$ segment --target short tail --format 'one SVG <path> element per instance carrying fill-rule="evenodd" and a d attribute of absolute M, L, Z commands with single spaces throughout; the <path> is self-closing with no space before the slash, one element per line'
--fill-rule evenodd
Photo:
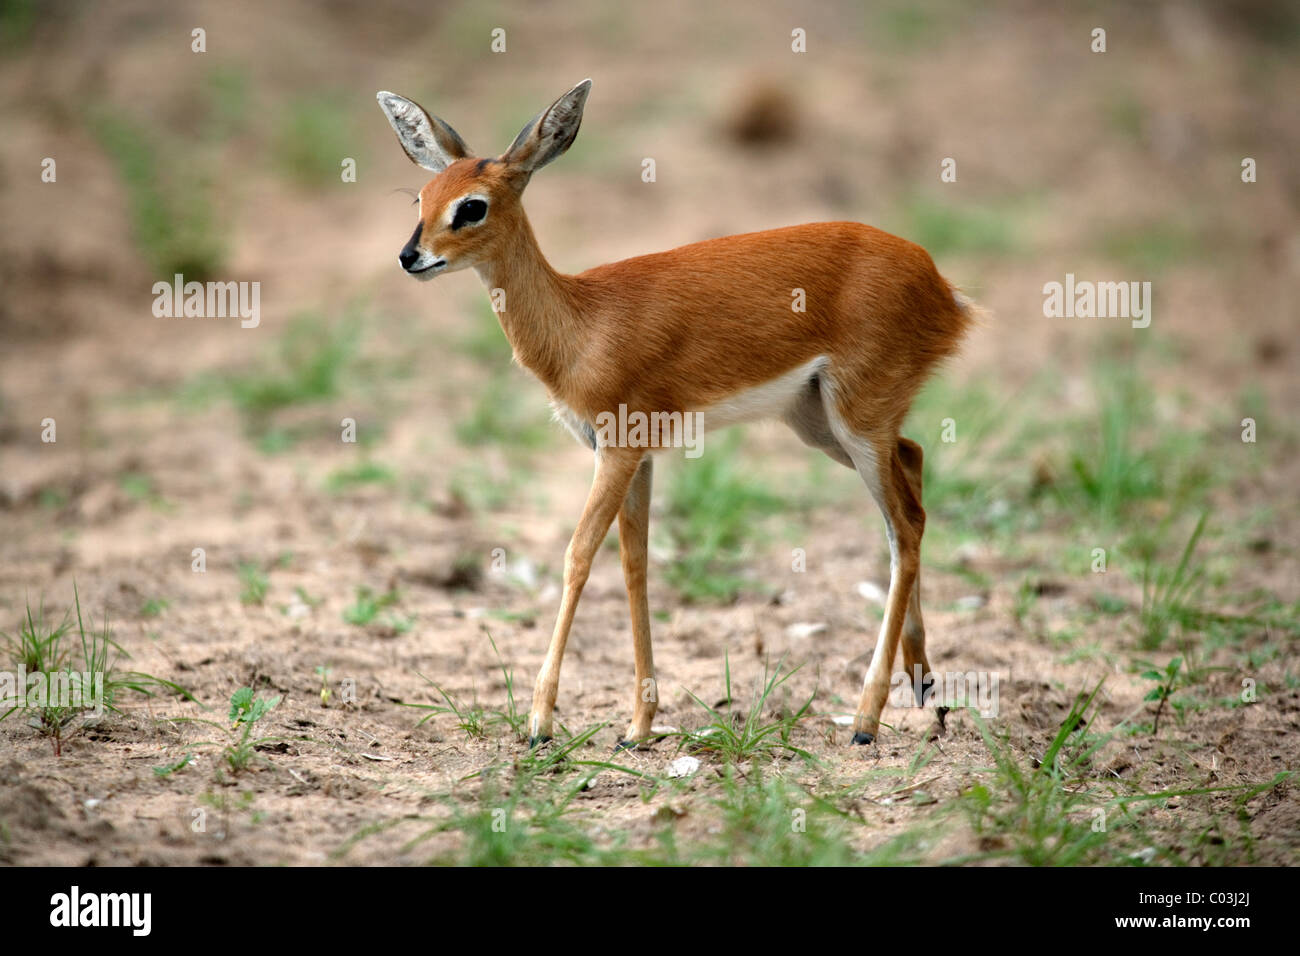
<path fill-rule="evenodd" d="M 959 311 L 966 320 L 963 327 L 963 333 L 972 324 L 984 324 L 991 316 L 991 312 L 980 306 L 955 285 L 949 281 L 949 287 Z"/>

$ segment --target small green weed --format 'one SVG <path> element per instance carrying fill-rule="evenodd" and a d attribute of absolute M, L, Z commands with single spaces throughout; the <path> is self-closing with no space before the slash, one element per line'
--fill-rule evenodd
<path fill-rule="evenodd" d="M 356 589 L 356 601 L 343 610 L 343 619 L 348 623 L 358 626 L 365 626 L 371 624 L 383 609 L 394 605 L 400 600 L 400 594 L 394 589 L 378 595 L 368 587 L 361 586 Z"/>
<path fill-rule="evenodd" d="M 685 460 L 674 469 L 667 487 L 667 529 L 677 552 L 666 574 L 670 583 L 687 601 L 732 601 L 746 583 L 737 573 L 743 563 L 744 550 L 754 541 L 757 523 L 764 517 L 782 512 L 785 501 L 754 480 L 752 472 L 738 459 L 739 436 L 734 432 L 715 443 L 715 449 L 694 460 Z"/>
<path fill-rule="evenodd" d="M 1153 720 L 1152 736 L 1158 736 L 1159 721 L 1162 713 L 1171 696 L 1183 663 L 1182 658 L 1175 658 L 1161 671 L 1151 669 L 1144 671 L 1141 675 L 1143 679 L 1156 681 L 1157 685 L 1144 696 L 1143 700 L 1149 702 L 1159 702 Z"/>
<path fill-rule="evenodd" d="M 9 704 L 0 721 L 17 712 L 34 711 L 36 725 L 44 735 L 50 737 L 56 757 L 61 755 L 63 741 L 109 713 L 119 713 L 118 701 L 121 694 L 130 690 L 150 698 L 160 689 L 193 699 L 180 685 L 142 672 L 121 670 L 117 663 L 127 655 L 114 639 L 106 617 L 97 629 L 88 614 L 83 616 L 78 594 L 74 586 L 74 605 L 56 625 L 46 621 L 43 602 L 34 615 L 28 603 L 17 634 L 0 633 L 7 654 L 21 674 L 41 676 L 34 686 L 29 683 L 13 687 L 13 696 L 0 700 L 0 705 Z M 72 648 L 65 643 L 73 627 L 73 609 L 79 646 Z M 74 662 L 74 653 L 80 651 L 79 662 Z"/>
<path fill-rule="evenodd" d="M 270 584 L 269 577 L 258 562 L 250 561 L 242 561 L 238 563 L 237 570 L 241 586 L 240 602 L 246 605 L 259 605 L 263 604 L 268 593 Z"/>
<path fill-rule="evenodd" d="M 771 758 L 797 756 L 810 761 L 814 759 L 810 753 L 793 745 L 791 739 L 795 727 L 810 712 L 813 696 L 795 710 L 783 713 L 774 719 L 766 715 L 773 704 L 772 697 L 800 668 L 783 672 L 779 661 L 776 669 L 769 673 L 765 670 L 763 677 L 744 712 L 725 713 L 716 707 L 709 706 L 692 693 L 691 696 L 713 720 L 700 729 L 675 732 L 669 736 L 679 739 L 681 747 L 692 751 L 716 753 L 730 764 L 762 756 Z M 719 706 L 730 707 L 734 700 L 728 655 L 724 659 L 725 702 Z"/>
<path fill-rule="evenodd" d="M 252 734 L 256 724 L 264 718 L 282 699 L 279 695 L 269 698 L 255 697 L 252 687 L 242 687 L 232 695 L 228 717 L 232 731 L 239 731 L 238 737 L 222 751 L 222 755 L 231 771 L 239 772 L 248 768 L 254 759 L 257 745 L 271 741 L 275 738 L 253 738 Z"/>

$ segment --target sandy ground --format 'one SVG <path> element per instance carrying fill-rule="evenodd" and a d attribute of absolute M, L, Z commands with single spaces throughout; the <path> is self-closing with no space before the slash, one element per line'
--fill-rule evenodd
<path fill-rule="evenodd" d="M 109 14 L 72 13 L 0 67 L 4 87 L 0 255 L 0 629 L 14 634 L 26 603 L 82 607 L 109 618 L 132 668 L 183 684 L 197 700 L 125 698 L 122 713 L 66 740 L 61 756 L 17 715 L 0 724 L 0 860 L 25 865 L 415 863 L 456 841 L 407 847 L 415 822 L 343 847 L 366 826 L 439 811 L 441 794 L 473 792 L 468 776 L 521 750 L 512 734 L 470 740 L 446 716 L 423 724 L 408 704 L 436 700 L 426 677 L 459 698 L 502 710 L 507 694 L 492 635 L 524 709 L 554 621 L 563 551 L 586 491 L 590 456 L 559 431 L 525 458 L 457 443 L 455 430 L 489 377 L 459 346 L 484 309 L 471 274 L 416 286 L 392 263 L 415 218 L 397 187 L 421 184 L 372 106 L 354 106 L 362 174 L 356 184 L 307 189 L 268 170 L 282 99 L 323 81 L 363 102 L 382 87 L 424 98 L 486 153 L 533 112 L 585 74 L 597 79 L 579 146 L 529 187 L 528 209 L 544 250 L 565 270 L 728 232 L 844 217 L 897 228 L 898 194 L 990 205 L 1017 222 L 1018 239 L 1002 252 L 935 257 L 993 313 L 943 375 L 955 383 L 993 381 L 1016 418 L 1066 419 L 1088 405 L 1090 364 L 1102 342 L 1133 334 L 1104 320 L 1047 321 L 1040 311 L 1045 280 L 1121 271 L 1094 237 L 1140 233 L 1140 223 L 1187 223 L 1200 244 L 1159 271 L 1152 386 L 1169 407 L 1150 412 L 1210 435 L 1235 477 L 1215 491 L 1219 595 L 1260 590 L 1296 601 L 1296 284 L 1300 261 L 1293 160 L 1300 138 L 1286 104 L 1297 61 L 1193 7 L 1114 19 L 1104 66 L 1086 52 L 1089 23 L 1014 4 L 986 17 L 944 16 L 913 46 L 830 4 L 748 18 L 732 3 L 703 20 L 678 3 L 630 9 L 625 18 L 486 8 L 510 29 L 509 59 L 464 50 L 470 14 L 438 15 L 410 29 L 415 3 L 361 21 L 338 5 L 176 5 L 163 14 L 125 3 Z M 854 749 L 834 717 L 852 709 L 879 616 L 858 585 L 887 583 L 888 552 L 868 496 L 774 425 L 749 430 L 744 452 L 798 508 L 751 539 L 743 559 L 753 582 L 732 605 L 685 605 L 663 580 L 667 545 L 658 538 L 650 588 L 663 722 L 689 727 L 705 722 L 692 698 L 721 699 L 724 655 L 745 694 L 779 658 L 800 667 L 775 707 L 816 699 L 793 739 L 825 765 L 799 778 L 832 789 L 860 783 L 857 839 L 866 850 L 932 820 L 934 805 L 887 799 L 926 742 L 929 715 L 895 708 L 877 746 Z M 1043 573 L 1078 532 L 1047 521 L 1010 551 L 994 540 L 927 545 L 924 595 L 932 663 L 941 670 L 998 672 L 1002 697 L 994 726 L 1023 758 L 1042 754 L 1078 692 L 1105 678 L 1098 724 L 1150 720 L 1129 619 L 1089 614 L 1100 593 L 1141 601 L 1131 566 L 1104 575 Z M 188 48 L 189 22 L 205 23 L 212 52 L 253 78 L 248 125 L 207 153 L 230 255 L 222 276 L 263 282 L 264 319 L 255 331 L 224 320 L 156 320 L 150 313 L 152 273 L 133 244 L 128 194 L 76 113 L 89 102 L 126 103 L 187 144 L 202 137 L 188 109 L 201 62 Z M 1257 784 L 1297 765 L 1300 702 L 1287 636 L 1259 630 L 1234 648 L 1206 649 L 1200 695 L 1230 699 L 1247 676 L 1270 690 L 1258 706 L 1194 709 L 1105 749 L 1106 771 L 1118 783 L 1150 791 Z M 316 309 L 334 323 L 351 306 L 362 316 L 356 369 L 333 398 L 284 414 L 305 436 L 280 454 L 262 452 L 229 400 L 187 401 L 193 383 L 260 367 L 296 313 Z M 558 719 L 573 732 L 602 722 L 589 756 L 604 759 L 628 718 L 633 684 L 626 600 L 615 551 L 605 548 L 586 590 L 565 663 Z M 688 787 L 651 796 L 632 776 L 604 773 L 575 807 L 592 831 L 650 846 L 669 806 L 680 841 L 707 835 L 713 763 Z M 980 780 L 991 759 L 970 716 L 955 712 L 914 782 L 944 805 Z M 791 90 L 799 134 L 788 144 L 745 150 L 727 139 L 728 118 L 758 76 Z M 283 699 L 263 723 L 269 742 L 246 773 L 217 773 L 225 727 L 167 717 L 224 721 L 229 695 L 244 685 Z M 1295 862 L 1300 803 L 1287 783 L 1246 805 L 1255 862 Z M 1236 814 L 1231 795 L 1170 800 L 1151 816 L 1155 826 L 1193 838 Z M 938 860 L 994 849 L 963 826 L 938 827 L 920 854 Z M 393 471 L 395 482 L 330 491 L 327 477 L 368 457 Z M 401 598 L 368 627 L 342 619 L 360 586 Z M 1254 389 L 1267 409 L 1257 446 L 1238 442 L 1241 396 Z M 271 585 L 263 605 L 240 603 L 239 561 L 264 567 Z M 667 741 L 619 762 L 660 775 L 678 752 Z M 476 508 L 459 490 L 469 467 L 476 486 L 508 488 L 495 508 Z M 1041 581 L 1033 618 L 1017 619 L 1017 591 L 1027 576 Z M 787 22 L 807 27 L 816 55 L 792 59 Z M 336 422 L 353 416 L 371 444 L 341 444 Z M 1048 401 L 1015 399 L 1043 373 L 1055 381 Z M 515 369 L 508 383 L 541 408 L 543 389 Z M 1072 622 L 1087 634 L 1070 648 L 1047 635 Z M 939 184 L 938 160 L 958 156 L 958 184 Z M 1240 156 L 1258 158 L 1259 183 L 1239 182 Z M 44 155 L 59 157 L 57 184 L 37 180 Z M 166 777 L 153 772 L 190 752 L 198 762 Z M 641 157 L 658 159 L 658 183 L 640 182 Z M 999 460 L 1000 473 L 1029 473 L 1037 462 Z M 57 420 L 57 443 L 39 441 L 45 417 Z M 1136 131 L 1124 138 L 1112 128 L 1131 109 Z M 327 668 L 332 697 L 323 707 L 317 668 Z M 808 554 L 806 573 L 790 570 L 794 547 Z M 191 571 L 193 548 L 206 550 L 207 572 Z M 498 547 L 515 573 L 492 572 Z"/>

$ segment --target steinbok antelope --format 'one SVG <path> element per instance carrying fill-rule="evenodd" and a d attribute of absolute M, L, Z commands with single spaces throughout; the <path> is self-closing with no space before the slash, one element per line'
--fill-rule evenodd
<path fill-rule="evenodd" d="M 616 516 L 632 626 L 635 680 L 633 716 L 620 747 L 650 740 L 657 703 L 646 580 L 653 451 L 671 419 L 702 412 L 704 424 L 714 427 L 762 418 L 782 419 L 805 443 L 857 471 L 884 516 L 890 552 L 890 581 L 886 607 L 854 719 L 853 744 L 871 744 L 876 737 L 900 640 L 907 677 L 930 674 L 919 599 L 919 551 L 926 516 L 922 506 L 922 449 L 898 433 L 913 397 L 932 368 L 955 350 L 975 310 L 937 271 L 928 253 L 912 243 L 863 224 L 844 222 L 808 224 L 708 240 L 564 275 L 547 264 L 520 202 L 531 175 L 566 152 L 577 136 L 591 82 L 585 79 L 527 123 L 509 148 L 496 158 L 476 158 L 454 129 L 409 99 L 384 91 L 376 96 L 409 159 L 436 175 L 419 192 L 420 219 L 398 258 L 404 271 L 422 280 L 472 267 L 493 295 L 500 322 L 517 360 L 546 385 L 559 418 L 596 453 L 594 483 L 565 555 L 563 594 L 550 645 L 535 684 L 529 724 L 531 746 L 550 738 L 563 653 L 593 558 Z M 646 441 L 620 442 L 598 433 L 595 423 L 617 412 L 660 423 Z M 919 681 L 918 705 L 930 696 Z"/>

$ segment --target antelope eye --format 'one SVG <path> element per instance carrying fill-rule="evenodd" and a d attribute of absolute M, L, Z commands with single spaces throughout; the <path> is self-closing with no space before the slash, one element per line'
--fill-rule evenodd
<path fill-rule="evenodd" d="M 470 199 L 461 203 L 456 210 L 451 226 L 453 230 L 459 229 L 462 225 L 477 223 L 485 217 L 487 210 L 487 203 L 480 199 Z"/>

